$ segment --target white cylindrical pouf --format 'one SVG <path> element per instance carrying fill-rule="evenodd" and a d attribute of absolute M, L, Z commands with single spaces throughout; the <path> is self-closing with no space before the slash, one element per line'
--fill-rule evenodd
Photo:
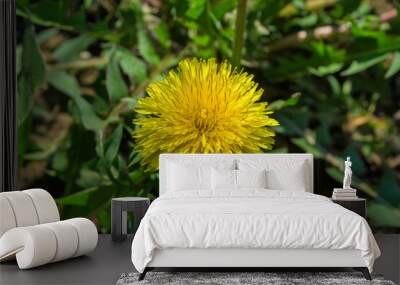
<path fill-rule="evenodd" d="M 13 210 L 8 199 L 2 196 L 2 193 L 0 193 L 0 237 L 8 230 L 17 227 L 16 222 Z"/>
<path fill-rule="evenodd" d="M 4 192 L 0 194 L 9 201 L 14 213 L 17 227 L 22 227 L 35 225 L 39 223 L 38 216 L 34 205 L 32 200 L 29 195 L 21 191 L 12 191 L 8 192 Z"/>
<path fill-rule="evenodd" d="M 57 222 L 40 225 L 46 227 L 52 230 L 56 236 L 57 246 L 56 254 L 51 262 L 55 262 L 73 257 L 78 249 L 78 235 L 74 227 L 70 224 L 64 221 L 60 221 L 62 222 Z"/>
<path fill-rule="evenodd" d="M 78 248 L 74 256 L 74 257 L 85 254 L 95 249 L 97 245 L 98 237 L 97 229 L 93 222 L 87 219 L 83 218 L 75 218 L 63 221 L 73 225 L 78 233 L 79 242 L 78 243 Z"/>
<path fill-rule="evenodd" d="M 23 192 L 29 195 L 33 202 L 36 209 L 37 215 L 38 213 L 39 224 L 49 223 L 59 221 L 60 218 L 57 206 L 54 200 L 50 194 L 46 191 L 42 189 L 30 189 L 28 190 L 24 190 Z"/>
<path fill-rule="evenodd" d="M 20 269 L 26 269 L 82 255 L 94 250 L 98 241 L 98 236 L 96 226 L 90 220 L 83 218 L 76 218 L 60 222 L 59 219 L 59 213 L 55 202 L 49 193 L 42 189 L 31 189 L 23 191 L 16 191 L 0 193 L 0 261 L 4 261 L 16 258 Z"/>

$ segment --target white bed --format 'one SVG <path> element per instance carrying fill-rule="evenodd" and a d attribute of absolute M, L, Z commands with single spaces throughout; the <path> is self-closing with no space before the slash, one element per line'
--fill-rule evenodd
<path fill-rule="evenodd" d="M 132 261 L 137 270 L 142 273 L 140 280 L 148 270 L 155 267 L 333 267 L 349 267 L 360 268 L 367 279 L 372 269 L 374 260 L 379 256 L 380 252 L 368 224 L 362 217 L 331 202 L 328 198 L 313 194 L 313 157 L 309 154 L 162 154 L 160 158 L 160 197 L 153 202 L 141 223 L 132 243 Z M 259 168 L 267 169 L 269 175 L 267 179 L 275 189 L 248 188 L 234 189 L 204 189 L 203 184 L 195 189 L 186 189 L 180 184 L 172 183 L 177 180 L 192 179 L 185 169 L 210 166 L 214 169 L 241 169 L 250 176 Z M 183 166 L 180 173 L 170 173 L 173 165 Z M 200 173 L 194 180 L 203 178 Z M 284 190 L 277 190 L 281 187 L 292 188 Z"/>

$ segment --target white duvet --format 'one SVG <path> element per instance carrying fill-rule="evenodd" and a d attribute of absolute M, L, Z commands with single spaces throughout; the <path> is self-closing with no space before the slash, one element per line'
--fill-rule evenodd
<path fill-rule="evenodd" d="M 318 195 L 304 192 L 250 189 L 230 192 L 221 191 L 214 193 L 194 191 L 185 191 L 168 193 L 156 199 L 152 204 L 141 222 L 132 244 L 132 261 L 136 269 L 141 273 L 152 258 L 155 249 L 176 248 L 259 248 L 344 249 L 359 249 L 367 266 L 371 272 L 374 261 L 381 254 L 367 222 L 360 216 L 332 202 L 328 198 Z"/>

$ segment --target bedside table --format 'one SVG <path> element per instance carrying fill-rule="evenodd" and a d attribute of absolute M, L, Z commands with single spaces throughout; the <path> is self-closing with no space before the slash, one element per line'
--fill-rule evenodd
<path fill-rule="evenodd" d="M 150 200 L 148 198 L 138 197 L 122 197 L 118 198 L 112 198 L 111 205 L 111 231 L 112 241 L 122 241 L 126 239 L 127 235 L 127 212 L 133 212 L 134 218 L 134 226 L 133 233 L 134 235 L 150 204 Z"/>
<path fill-rule="evenodd" d="M 340 205 L 345 208 L 354 212 L 358 214 L 364 218 L 366 218 L 366 199 L 362 198 L 358 198 L 345 200 L 346 199 L 341 200 L 337 199 L 332 199 L 331 197 L 331 200 L 335 203 Z"/>

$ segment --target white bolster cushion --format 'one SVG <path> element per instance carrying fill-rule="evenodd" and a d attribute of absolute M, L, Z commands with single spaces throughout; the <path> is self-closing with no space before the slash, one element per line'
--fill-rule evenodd
<path fill-rule="evenodd" d="M 22 192 L 29 195 L 33 202 L 36 209 L 36 211 L 39 220 L 39 224 L 55 222 L 60 220 L 60 218 L 57 206 L 54 200 L 50 194 L 46 191 L 42 189 L 29 189 Z"/>
<path fill-rule="evenodd" d="M 1 195 L 0 196 L 0 237 L 6 232 L 10 229 L 17 227 L 15 217 L 10 203 L 8 199 Z"/>
<path fill-rule="evenodd" d="M 77 218 L 68 220 L 57 222 L 26 227 L 22 227 L 14 228 L 6 232 L 0 239 L 0 261 L 7 260 L 15 256 L 20 269 L 26 269 L 36 267 L 47 263 L 54 262 L 85 254 L 95 249 L 98 239 L 96 226 L 90 220 L 82 218 Z"/>
<path fill-rule="evenodd" d="M 12 209 L 14 215 L 17 227 L 22 227 L 35 225 L 39 223 L 38 218 L 35 207 L 32 200 L 29 195 L 28 195 L 22 191 L 12 191 L 8 192 L 4 192 L 0 194 L 7 199 Z"/>
<path fill-rule="evenodd" d="M 56 252 L 57 245 L 55 236 L 51 229 L 40 225 L 23 227 L 14 228 L 6 232 L 0 239 L 0 261 L 12 259 L 15 255 L 20 269 L 26 269 L 42 265 L 51 262 Z"/>
<path fill-rule="evenodd" d="M 76 230 L 71 228 L 71 224 L 64 222 L 57 222 L 45 224 L 43 226 L 48 228 L 52 231 L 55 236 L 56 241 L 57 245 L 55 255 L 52 260 L 52 262 L 56 262 L 62 260 L 67 259 L 74 256 L 78 248 L 78 234 Z"/>
<path fill-rule="evenodd" d="M 60 219 L 59 213 L 55 202 L 51 195 L 46 191 L 42 189 L 28 189 L 30 190 L 5 192 L 0 193 L 0 237 L 8 230 L 15 227 L 33 226 L 33 225 L 59 221 Z"/>
<path fill-rule="evenodd" d="M 65 220 L 64 222 L 68 223 L 73 226 L 76 230 L 78 234 L 78 246 L 74 256 L 79 256 L 87 253 L 95 249 L 97 245 L 98 240 L 98 236 L 97 229 L 93 222 L 87 219 L 83 218 L 72 218 L 74 219 Z"/>

